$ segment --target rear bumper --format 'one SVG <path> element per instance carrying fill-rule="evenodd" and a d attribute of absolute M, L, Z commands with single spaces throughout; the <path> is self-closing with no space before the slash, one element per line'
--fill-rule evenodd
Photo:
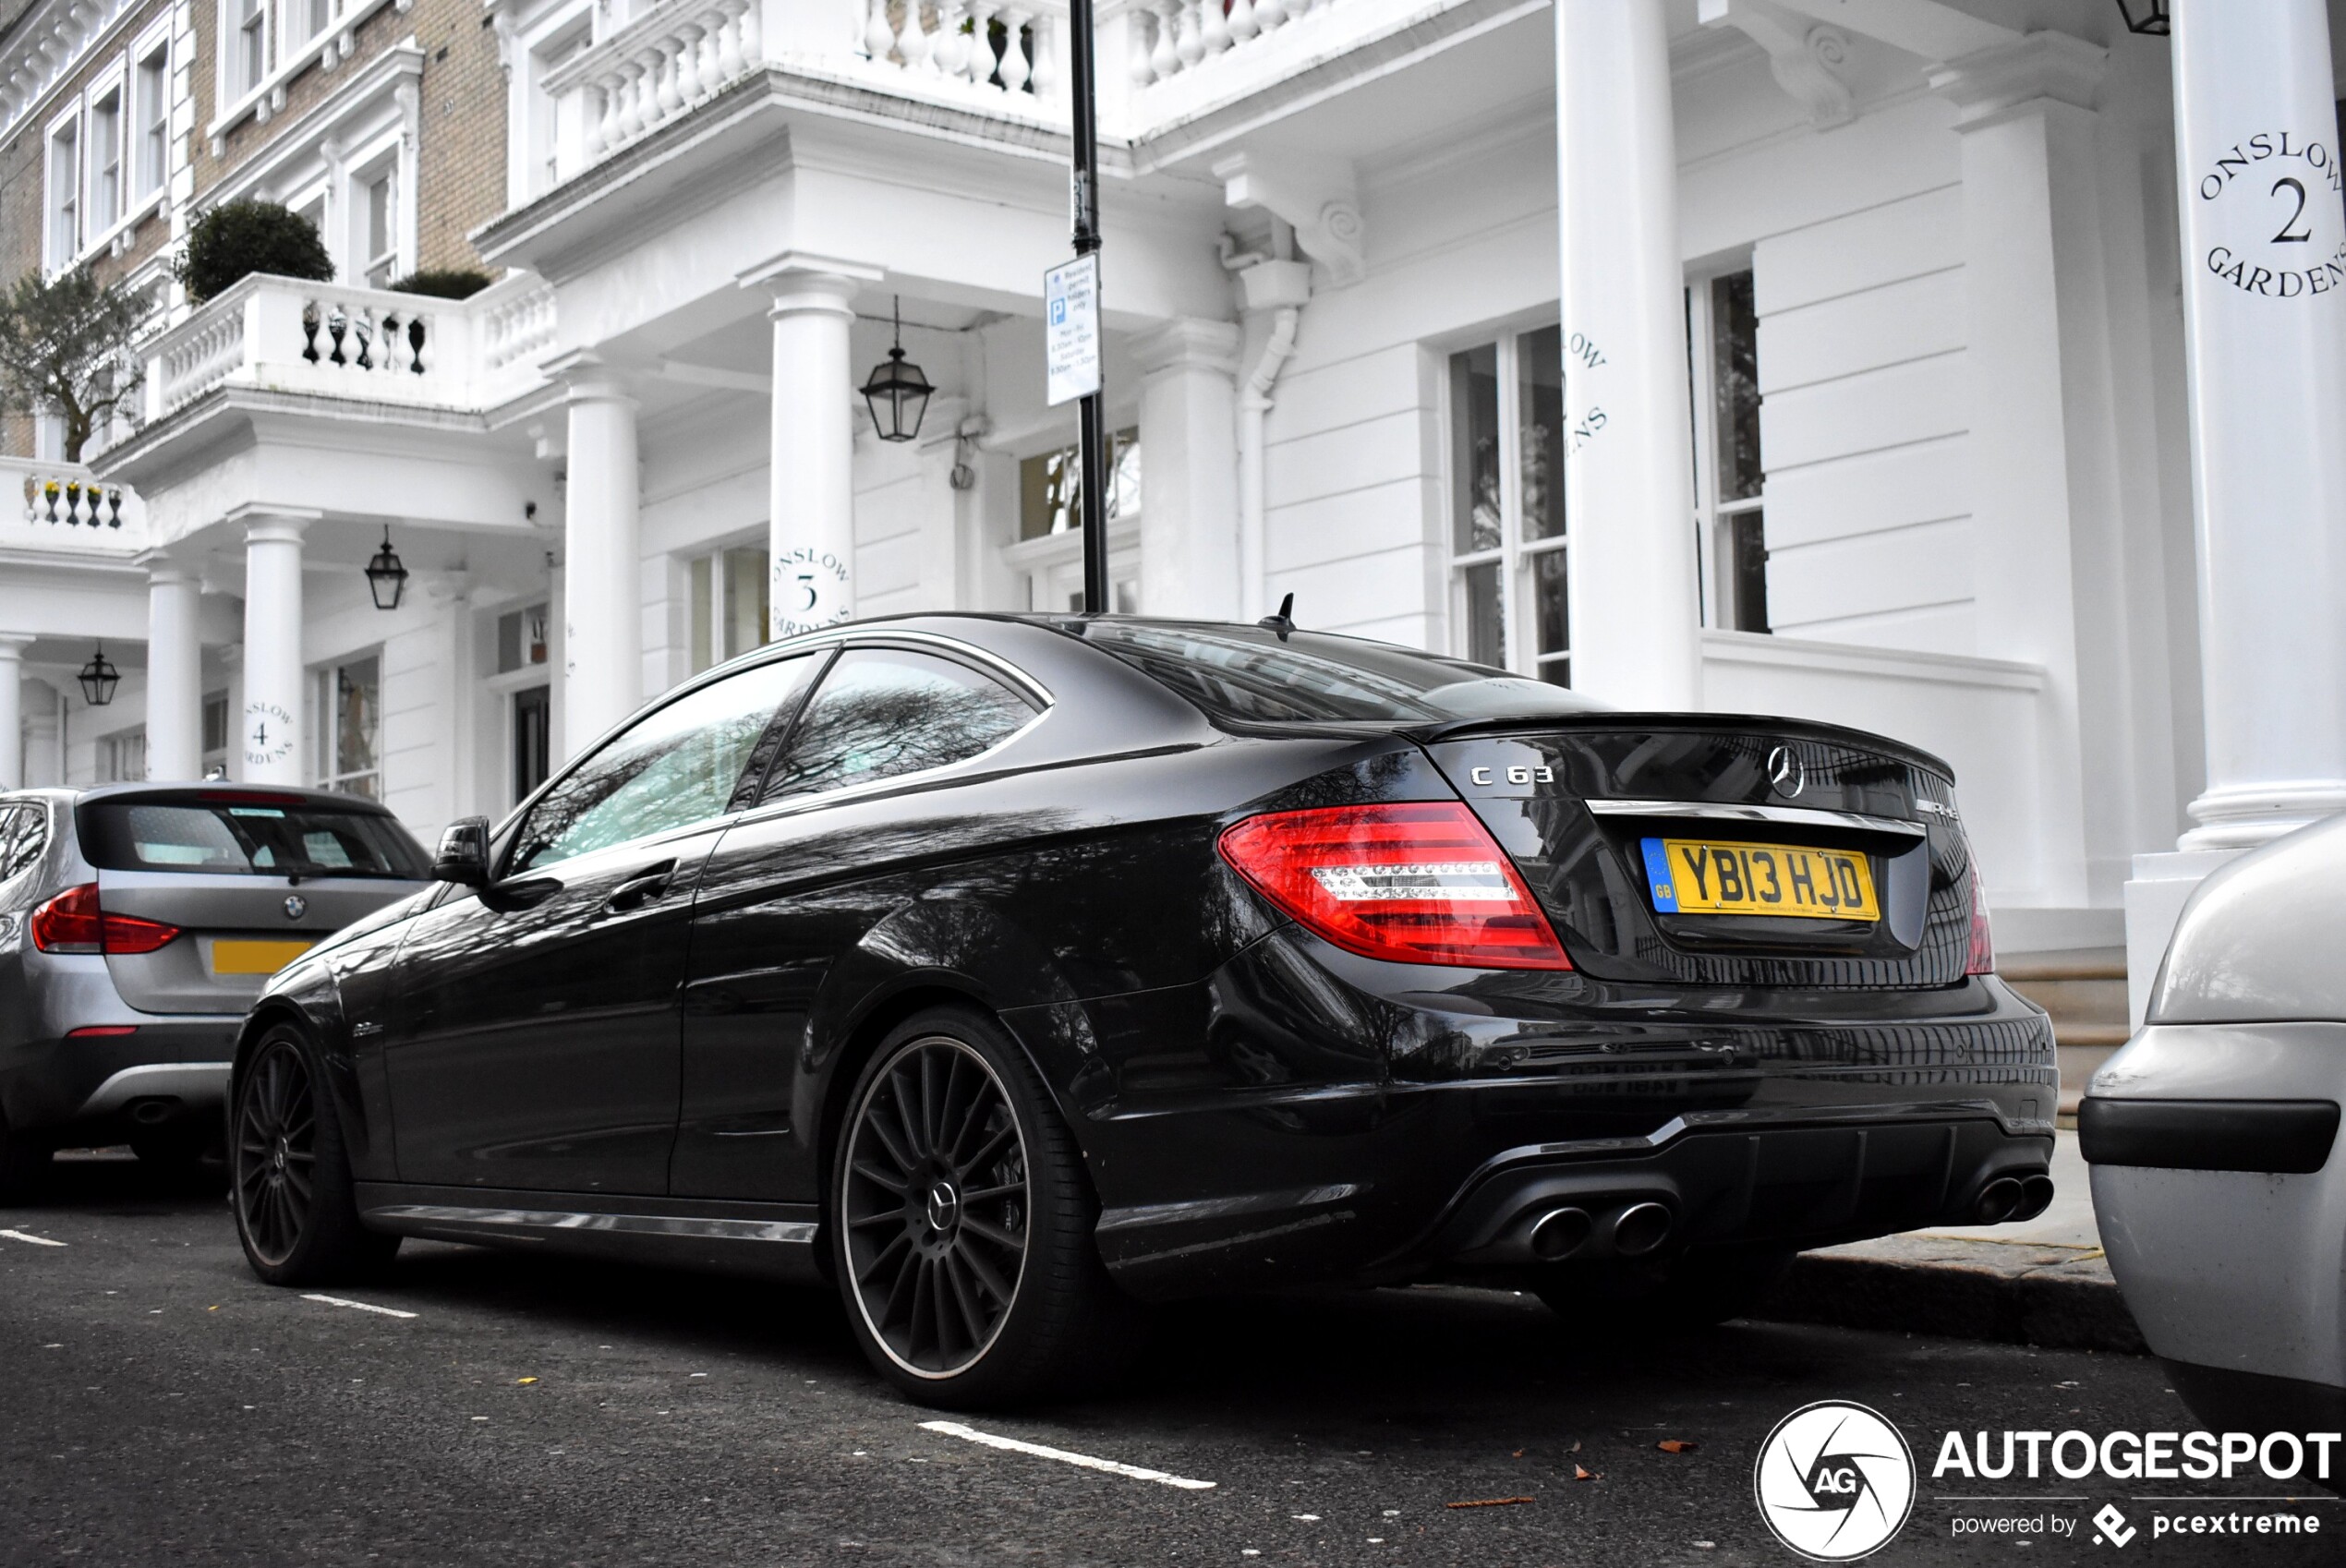
<path fill-rule="evenodd" d="M 2205 1369 L 2202 1396 L 2222 1403 L 2226 1388 L 2252 1387 L 2254 1379 L 2346 1392 L 2346 1161 L 2338 1152 L 2338 1107 L 2346 1101 L 2346 1023 L 2284 1022 L 2147 1026 L 2095 1074 L 2081 1109 L 2081 1152 L 2089 1162 L 2096 1212 L 2111 1270 L 2153 1352 L 2171 1361 Z"/>
<path fill-rule="evenodd" d="M 134 1034 L 76 1037 L 64 1034 L 10 1043 L 0 1055 L 0 1106 L 12 1131 L 54 1140 L 118 1139 L 151 1126 L 220 1116 L 241 1018 L 219 1016 L 190 1019 L 142 1018 Z"/>
<path fill-rule="evenodd" d="M 1801 1248 L 1978 1217 L 1980 1194 L 2000 1178 L 2037 1178 L 2026 1202 L 2045 1201 L 2059 1078 L 2045 1016 L 1991 979 L 1932 993 L 1808 994 L 1611 986 L 1572 974 L 1452 971 L 1360 960 L 1286 932 L 1259 944 L 1201 986 L 1021 1010 L 1007 1017 L 1041 1057 L 1078 1062 L 1071 1106 L 1104 1206 L 1098 1235 L 1104 1260 L 1127 1289 L 1154 1297 L 1312 1281 L 1392 1283 L 1550 1260 L 1532 1233 L 1557 1208 L 1582 1208 L 1591 1235 L 1572 1258 L 1602 1257 L 1624 1210 L 1652 1202 L 1666 1214 L 1662 1248 L 1753 1243 Z"/>

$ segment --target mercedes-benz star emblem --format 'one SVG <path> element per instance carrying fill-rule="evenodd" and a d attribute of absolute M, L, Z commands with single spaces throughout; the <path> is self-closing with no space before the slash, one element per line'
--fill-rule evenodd
<path fill-rule="evenodd" d="M 1778 745 L 1772 750 L 1767 760 L 1767 773 L 1770 783 L 1777 793 L 1787 798 L 1797 797 L 1805 787 L 1805 767 L 1798 754 L 1786 745 Z"/>
<path fill-rule="evenodd" d="M 305 898 L 297 894 L 290 894 L 284 899 L 282 907 L 285 917 L 290 920 L 298 920 L 306 914 L 308 906 Z"/>

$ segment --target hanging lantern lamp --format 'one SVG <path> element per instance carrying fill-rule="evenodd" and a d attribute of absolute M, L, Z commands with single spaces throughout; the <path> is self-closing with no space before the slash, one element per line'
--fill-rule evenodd
<path fill-rule="evenodd" d="M 78 679 L 89 706 L 95 707 L 108 706 L 113 700 L 120 680 L 119 669 L 103 654 L 103 646 L 99 645 L 94 649 L 92 657 L 79 670 Z"/>
<path fill-rule="evenodd" d="M 409 573 L 392 546 L 387 524 L 381 547 L 365 568 L 375 607 L 381 611 L 398 609 Z"/>
<path fill-rule="evenodd" d="M 875 367 L 863 388 L 878 439 L 900 443 L 914 440 L 934 389 L 920 368 L 907 361 L 901 341 L 901 296 L 891 312 L 894 319 L 894 344 L 885 363 Z"/>

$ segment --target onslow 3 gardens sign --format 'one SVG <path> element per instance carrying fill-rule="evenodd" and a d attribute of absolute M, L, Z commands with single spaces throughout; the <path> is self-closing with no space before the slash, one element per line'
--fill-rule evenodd
<path fill-rule="evenodd" d="M 2219 154 L 2197 178 L 2195 196 L 2204 205 L 2197 232 L 2216 236 L 2201 259 L 2208 271 L 2243 292 L 2279 299 L 2308 297 L 2346 286 L 2346 207 L 2340 207 L 2341 176 L 2337 155 L 2326 141 L 2288 129 L 2256 131 Z"/>

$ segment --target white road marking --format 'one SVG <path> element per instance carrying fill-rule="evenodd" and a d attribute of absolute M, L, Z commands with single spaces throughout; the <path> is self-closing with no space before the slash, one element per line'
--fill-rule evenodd
<path fill-rule="evenodd" d="M 920 1423 L 922 1429 L 959 1438 L 986 1446 L 1051 1460 L 1139 1480 L 1156 1482 L 1183 1490 L 1198 1490 L 1214 1489 L 1217 1482 L 1183 1478 L 1165 1472 L 1054 1448 L 979 1430 L 961 1423 L 941 1420 Z"/>
<path fill-rule="evenodd" d="M 0 1236 L 35 1245 L 62 1248 L 68 1245 L 61 1241 L 12 1229 L 0 1229 Z"/>
<path fill-rule="evenodd" d="M 378 1314 L 398 1319 L 416 1319 L 418 1313 L 320 1294 L 304 1294 L 302 1299 L 318 1303 Z"/>

